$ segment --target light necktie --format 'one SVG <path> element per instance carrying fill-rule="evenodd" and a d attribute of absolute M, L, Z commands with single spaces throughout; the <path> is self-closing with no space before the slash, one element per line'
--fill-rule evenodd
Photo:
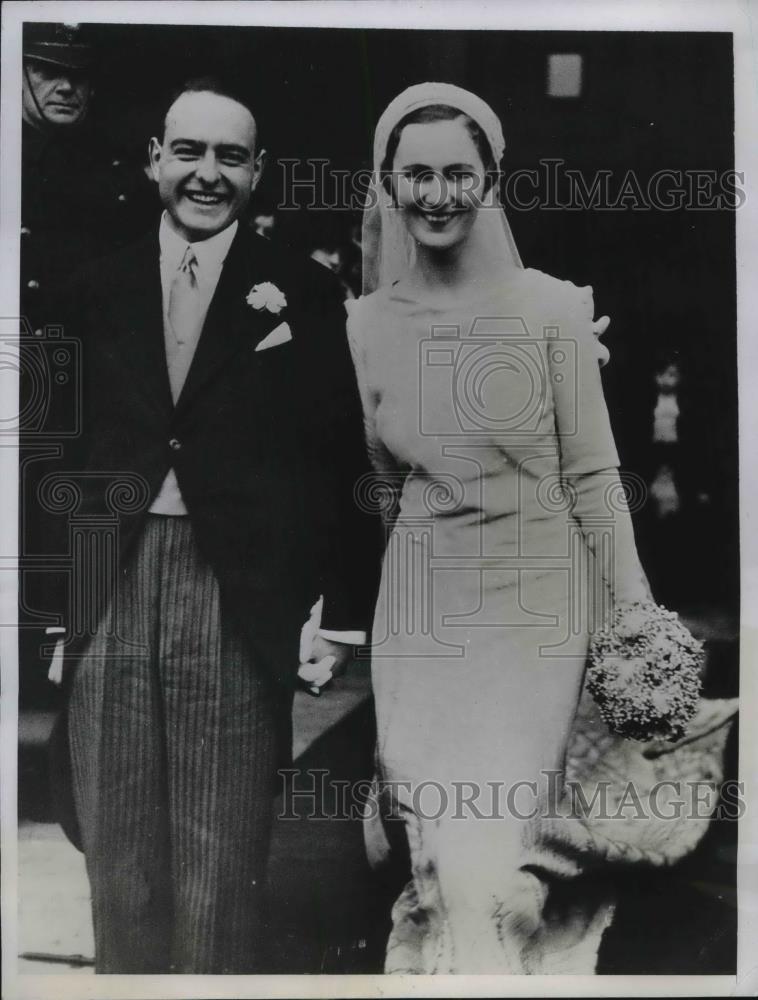
<path fill-rule="evenodd" d="M 181 345 L 193 340 L 201 315 L 197 273 L 198 262 L 191 245 L 188 245 L 171 285 L 168 314 L 169 322 L 177 342 Z"/>
<path fill-rule="evenodd" d="M 197 271 L 198 265 L 197 259 L 192 247 L 188 245 L 170 288 L 168 312 L 168 326 L 166 344 L 168 366 L 172 395 L 175 403 L 178 398 L 187 375 L 201 331 L 205 313 L 202 293 L 199 287 Z"/>

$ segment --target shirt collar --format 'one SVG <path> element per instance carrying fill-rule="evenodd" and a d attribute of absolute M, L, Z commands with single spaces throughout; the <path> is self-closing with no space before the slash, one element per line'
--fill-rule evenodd
<path fill-rule="evenodd" d="M 165 210 L 160 221 L 159 234 L 161 264 L 171 271 L 178 269 L 186 251 L 187 246 L 191 245 L 196 256 L 200 275 L 207 276 L 220 272 L 238 228 L 237 219 L 225 229 L 206 240 L 194 242 L 190 244 L 173 230 L 168 221 Z"/>

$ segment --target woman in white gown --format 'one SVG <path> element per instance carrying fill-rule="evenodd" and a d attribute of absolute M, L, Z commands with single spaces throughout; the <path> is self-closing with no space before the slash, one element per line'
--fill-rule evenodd
<path fill-rule="evenodd" d="M 364 220 L 364 295 L 349 305 L 348 331 L 363 401 L 368 444 L 378 480 L 365 489 L 365 502 L 390 497 L 395 505 L 372 641 L 381 807 L 404 819 L 414 875 L 395 905 L 385 971 L 452 973 L 593 972 L 601 936 L 614 910 L 606 884 L 576 890 L 577 880 L 609 853 L 606 833 L 599 844 L 585 824 L 558 819 L 555 811 L 584 677 L 589 635 L 614 602 L 650 600 L 618 474 L 618 462 L 600 381 L 591 291 L 522 266 L 498 194 L 497 174 L 504 147 L 500 123 L 490 108 L 473 94 L 447 84 L 425 84 L 410 88 L 389 105 L 376 128 L 374 178 Z M 598 729 L 608 753 L 620 743 Z"/>

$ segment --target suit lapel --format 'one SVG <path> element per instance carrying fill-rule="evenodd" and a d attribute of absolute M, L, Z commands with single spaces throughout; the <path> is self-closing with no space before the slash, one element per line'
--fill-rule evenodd
<path fill-rule="evenodd" d="M 127 366 L 133 371 L 135 388 L 142 392 L 150 403 L 165 413 L 173 407 L 167 369 L 162 314 L 162 295 L 157 231 L 135 245 L 130 255 L 126 257 L 118 279 L 120 286 L 112 291 L 119 310 L 114 316 L 115 345 Z"/>
<path fill-rule="evenodd" d="M 183 413 L 201 389 L 211 381 L 232 356 L 245 345 L 251 349 L 279 322 L 271 314 L 255 312 L 246 302 L 246 296 L 254 282 L 251 275 L 254 263 L 248 238 L 240 226 L 231 246 L 222 270 L 187 377 L 176 405 L 177 414 Z"/>

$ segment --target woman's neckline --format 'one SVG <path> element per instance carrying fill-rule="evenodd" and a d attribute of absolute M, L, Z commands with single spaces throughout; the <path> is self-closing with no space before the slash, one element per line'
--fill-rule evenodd
<path fill-rule="evenodd" d="M 434 290 L 420 290 L 408 287 L 401 278 L 384 287 L 385 293 L 388 299 L 399 304 L 429 308 L 445 312 L 467 307 L 472 304 L 499 297 L 505 288 L 524 277 L 531 269 L 509 268 L 498 282 L 490 281 L 479 286 L 471 286 L 454 297 L 442 297 Z"/>

